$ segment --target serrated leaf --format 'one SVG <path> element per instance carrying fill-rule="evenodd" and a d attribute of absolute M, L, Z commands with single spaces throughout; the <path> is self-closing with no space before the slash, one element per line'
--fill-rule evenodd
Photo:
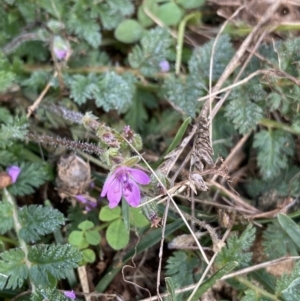
<path fill-rule="evenodd" d="M 210 288 L 219 280 L 224 276 L 230 272 L 236 267 L 238 266 L 238 262 L 230 262 L 227 264 L 219 270 L 207 280 L 199 287 L 193 296 L 190 300 L 192 301 L 196 301 Z"/>
<path fill-rule="evenodd" d="M 244 291 L 245 295 L 244 297 L 243 295 L 242 301 L 269 301 L 269 299 L 264 298 L 259 294 L 255 291 L 250 289 L 248 289 Z"/>
<path fill-rule="evenodd" d="M 59 292 L 56 288 L 51 288 L 48 286 L 38 286 L 35 291 L 35 293 L 31 295 L 31 301 L 46 301 L 44 300 L 51 301 L 70 301 L 70 299 L 66 297 L 63 293 Z"/>
<path fill-rule="evenodd" d="M 198 98 L 204 95 L 205 85 L 201 83 L 200 79 L 195 80 L 189 75 L 184 78 L 178 78 L 174 76 L 171 76 L 166 79 L 162 87 L 162 95 L 170 102 L 179 108 L 188 115 L 192 117 L 195 117 L 200 108 L 201 103 L 198 102 Z"/>
<path fill-rule="evenodd" d="M 125 112 L 132 105 L 132 101 L 135 90 L 134 85 L 123 77 L 113 72 L 108 72 L 103 75 L 103 77 L 98 81 L 96 89 L 93 92 L 93 97 L 95 98 L 95 102 L 97 107 L 101 107 L 107 112 L 111 110 L 118 110 L 119 113 Z"/>
<path fill-rule="evenodd" d="M 247 266 L 251 260 L 252 256 L 252 252 L 247 252 L 254 242 L 256 229 L 253 225 L 249 224 L 242 234 L 238 238 L 236 234 L 233 234 L 227 241 L 227 245 L 222 248 L 216 259 L 216 264 L 218 267 L 226 265 L 227 263 L 235 261 L 239 263 L 241 267 Z"/>
<path fill-rule="evenodd" d="M 21 172 L 16 182 L 7 189 L 13 195 L 18 196 L 22 196 L 28 194 L 34 193 L 34 189 L 40 186 L 50 179 L 49 172 L 48 168 L 49 168 L 47 164 L 33 163 L 21 163 L 20 166 Z"/>
<path fill-rule="evenodd" d="M 98 232 L 94 230 L 90 230 L 92 231 L 87 231 L 85 234 L 86 239 L 89 244 L 94 245 L 99 245 L 100 241 L 101 241 L 101 237 L 99 233 L 100 232 Z"/>
<path fill-rule="evenodd" d="M 287 274 L 283 274 L 276 284 L 276 295 L 278 295 L 282 292 L 285 292 L 285 296 L 287 296 L 287 298 L 291 297 L 291 294 L 295 293 L 296 293 L 296 297 L 298 294 L 299 296 L 299 289 L 300 269 L 300 262 L 298 261 L 295 265 L 292 271 L 289 275 Z M 295 291 L 295 289 L 297 289 L 297 293 Z M 288 301 L 290 299 L 285 299 Z"/>
<path fill-rule="evenodd" d="M 75 230 L 71 232 L 68 238 L 68 242 L 72 245 L 76 246 L 80 249 L 83 249 L 89 246 L 89 243 L 87 241 L 83 231 L 79 231 Z"/>
<path fill-rule="evenodd" d="M 13 209 L 11 205 L 5 200 L 4 200 L 0 202 L 0 221 L 1 219 L 0 228 L 0 233 L 3 234 L 12 229 L 13 225 L 14 225 L 13 218 Z"/>
<path fill-rule="evenodd" d="M 260 172 L 265 180 L 269 179 L 270 180 L 276 177 L 283 169 L 287 168 L 289 159 L 294 153 L 294 143 L 291 134 L 288 133 L 281 130 L 277 130 L 271 131 L 262 130 L 254 135 L 254 140 L 253 147 L 258 149 L 258 153 L 257 160 L 260 168 Z"/>
<path fill-rule="evenodd" d="M 29 271 L 30 277 L 36 285 L 47 285 L 49 282 L 49 277 L 53 277 L 58 280 L 66 277 L 68 273 L 68 270 L 78 267 L 79 262 L 82 260 L 82 256 L 78 249 L 68 244 L 63 245 L 39 245 L 33 246 L 29 248 L 28 257 L 29 261 L 33 264 Z"/>
<path fill-rule="evenodd" d="M 65 221 L 64 215 L 56 209 L 50 207 L 46 207 L 34 205 L 25 206 L 20 209 L 19 213 L 19 217 L 21 221 L 22 227 L 19 232 L 20 237 L 27 242 L 39 240 L 41 236 L 43 236 L 47 234 L 52 233 L 57 230 L 60 226 L 64 225 Z"/>
<path fill-rule="evenodd" d="M 0 253 L 0 273 L 3 274 L 0 278 L 0 288 L 1 290 L 5 288 L 8 289 L 14 289 L 22 287 L 23 283 L 27 279 L 28 275 L 28 268 L 25 262 L 25 255 L 23 251 L 19 248 L 17 249 L 13 249 Z M 4 276 L 3 275 L 7 275 L 7 278 Z"/>
<path fill-rule="evenodd" d="M 91 82 L 91 77 L 86 77 L 82 75 L 74 75 L 71 80 L 70 85 L 70 89 L 71 89 L 70 93 L 70 97 L 73 98 L 76 103 L 80 105 L 83 104 L 89 99 L 93 97 L 93 92 L 95 87 Z"/>
<path fill-rule="evenodd" d="M 290 218 L 287 215 L 283 214 L 278 214 L 277 218 L 281 226 L 284 230 L 291 238 L 293 241 L 297 246 L 300 250 L 300 227 Z"/>
<path fill-rule="evenodd" d="M 140 42 L 141 46 L 137 45 L 133 48 L 131 53 L 128 56 L 128 60 L 131 67 L 135 69 L 139 69 L 142 74 L 146 76 L 151 76 L 160 71 L 159 63 L 164 60 L 166 60 L 169 50 L 172 41 L 169 34 L 167 30 L 162 28 L 156 28 L 150 30 L 144 34 Z"/>
<path fill-rule="evenodd" d="M 118 250 L 119 250 L 123 248 L 128 244 L 129 240 L 129 233 L 126 229 L 124 223 L 121 219 L 112 222 L 108 227 L 106 233 L 106 238 L 108 243 L 113 249 Z"/>
<path fill-rule="evenodd" d="M 295 279 L 286 289 L 282 291 L 282 295 L 286 301 L 298 301 L 300 298 L 300 290 L 299 292 L 300 284 L 300 277 L 296 279 Z"/>
<path fill-rule="evenodd" d="M 122 21 L 115 30 L 114 34 L 116 39 L 124 43 L 133 43 L 138 41 L 142 37 L 143 31 L 144 31 L 142 27 L 136 20 L 131 19 L 127 19 L 123 21 Z"/>
<path fill-rule="evenodd" d="M 116 207 L 112 209 L 107 205 L 103 207 L 102 207 L 99 213 L 99 219 L 102 221 L 111 221 L 113 220 L 121 217 L 121 209 L 120 207 Z"/>

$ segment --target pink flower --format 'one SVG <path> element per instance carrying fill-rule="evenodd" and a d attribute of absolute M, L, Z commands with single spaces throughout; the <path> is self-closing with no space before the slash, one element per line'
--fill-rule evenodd
<path fill-rule="evenodd" d="M 21 169 L 17 166 L 11 166 L 7 168 L 7 172 L 10 177 L 13 184 L 15 183 L 21 171 Z"/>
<path fill-rule="evenodd" d="M 69 298 L 73 300 L 77 299 L 76 298 L 76 296 L 73 290 L 71 291 L 64 291 L 64 293 L 65 297 Z"/>
<path fill-rule="evenodd" d="M 131 168 L 124 166 L 117 168 L 114 172 L 109 175 L 104 184 L 102 192 L 101 197 L 107 196 L 109 203 L 109 207 L 112 208 L 116 207 L 119 203 L 123 195 L 126 200 L 131 207 L 136 207 L 140 204 L 141 196 L 139 185 L 137 184 L 146 185 L 150 183 L 150 177 L 144 172 L 138 169 Z"/>

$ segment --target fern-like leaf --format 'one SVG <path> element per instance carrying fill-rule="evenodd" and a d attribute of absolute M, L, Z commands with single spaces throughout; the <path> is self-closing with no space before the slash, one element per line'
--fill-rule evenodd
<path fill-rule="evenodd" d="M 292 256 L 298 256 L 297 247 L 289 235 L 284 230 L 280 225 L 277 220 L 268 226 L 263 235 L 264 239 L 263 241 L 263 245 L 265 253 L 270 259 L 274 259 L 285 256 L 289 254 Z"/>
<path fill-rule="evenodd" d="M 203 46 L 195 48 L 194 52 L 189 61 L 189 71 L 194 77 L 199 79 L 199 77 L 209 79 L 210 62 L 214 40 L 212 40 Z M 217 80 L 222 74 L 235 52 L 228 35 L 222 35 L 218 40 L 215 49 L 213 64 L 212 80 Z"/>
<path fill-rule="evenodd" d="M 285 274 L 277 281 L 276 286 L 276 294 L 278 295 L 281 293 L 284 297 L 285 300 L 300 300 L 299 282 L 300 276 L 300 262 L 298 261 L 295 265 L 292 271 L 289 275 Z"/>
<path fill-rule="evenodd" d="M 249 225 L 241 235 L 240 238 L 235 234 L 227 240 L 227 246 L 222 249 L 218 256 L 216 260 L 216 264 L 221 267 L 225 265 L 231 261 L 237 261 L 242 268 L 248 265 L 252 257 L 252 253 L 247 251 L 251 246 L 255 238 L 255 234 L 256 230 L 252 225 Z"/>
<path fill-rule="evenodd" d="M 201 83 L 199 79 L 195 80 L 190 76 L 186 76 L 186 78 L 178 78 L 174 76 L 169 76 L 165 81 L 162 88 L 162 95 L 172 104 L 177 107 L 191 117 L 195 117 L 196 113 L 200 110 L 200 103 L 198 102 L 198 98 L 204 95 L 205 88 L 204 84 Z"/>
<path fill-rule="evenodd" d="M 132 84 L 131 79 L 129 80 L 113 72 L 109 72 L 104 75 L 102 79 L 98 80 L 97 87 L 94 92 L 94 96 L 96 100 L 96 105 L 103 108 L 107 112 L 111 110 L 117 110 L 121 113 L 126 111 L 131 106 L 133 97 L 136 88 Z"/>
<path fill-rule="evenodd" d="M 137 45 L 133 48 L 132 52 L 129 54 L 128 59 L 130 66 L 135 69 L 140 69 L 140 72 L 146 76 L 151 76 L 156 73 L 160 71 L 159 63 L 167 58 L 168 50 L 171 45 L 171 39 L 169 34 L 166 29 L 160 28 L 156 28 L 151 30 L 144 35 L 141 40 L 141 46 Z"/>
<path fill-rule="evenodd" d="M 63 293 L 59 292 L 57 289 L 48 287 L 40 286 L 38 286 L 34 294 L 31 295 L 31 301 L 46 301 L 44 300 L 51 301 L 70 301 L 70 299 L 66 297 Z"/>
<path fill-rule="evenodd" d="M 289 158 L 293 156 L 294 152 L 294 143 L 291 134 L 285 132 L 281 130 L 270 131 L 263 130 L 255 134 L 253 147 L 257 148 L 258 154 L 257 159 L 263 179 L 272 179 L 279 175 L 283 169 L 287 168 L 288 164 Z"/>
<path fill-rule="evenodd" d="M 46 207 L 34 205 L 25 206 L 20 210 L 19 214 L 20 220 L 21 218 L 22 227 L 19 233 L 20 237 L 27 242 L 39 240 L 41 236 L 52 233 L 62 225 L 64 224 L 65 220 L 64 215 L 56 209 L 50 207 Z"/>
<path fill-rule="evenodd" d="M 21 196 L 28 194 L 34 193 L 34 188 L 36 188 L 43 184 L 50 179 L 50 173 L 49 168 L 46 164 L 34 163 L 22 163 L 20 166 L 21 172 L 15 184 L 11 186 L 8 189 L 11 194 Z"/>
<path fill-rule="evenodd" d="M 10 230 L 13 226 L 14 225 L 13 220 L 13 210 L 12 206 L 6 201 L 4 200 L 0 202 L 0 221 L 1 219 L 0 228 L 0 233 L 3 234 Z"/>
<path fill-rule="evenodd" d="M 17 249 L 13 249 L 0 253 L 0 289 L 15 289 L 21 287 L 28 276 L 28 268 L 25 263 L 25 255 L 23 251 L 19 248 Z"/>
<path fill-rule="evenodd" d="M 82 255 L 78 249 L 68 244 L 64 245 L 38 245 L 30 247 L 28 255 L 29 262 L 31 260 L 32 266 L 29 272 L 31 280 L 37 285 L 47 285 L 51 276 L 58 280 L 66 277 L 68 273 L 68 270 L 78 267 L 79 262 L 82 260 Z"/>

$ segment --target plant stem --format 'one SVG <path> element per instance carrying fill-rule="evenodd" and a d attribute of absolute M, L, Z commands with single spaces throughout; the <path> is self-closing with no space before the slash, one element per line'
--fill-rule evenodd
<path fill-rule="evenodd" d="M 299 131 L 297 131 L 291 127 L 287 125 L 273 120 L 267 119 L 261 119 L 259 123 L 261 125 L 265 126 L 269 128 L 276 128 L 281 129 L 285 131 L 289 132 L 293 134 L 299 135 Z"/>
<path fill-rule="evenodd" d="M 28 259 L 28 247 L 25 241 L 20 237 L 19 233 L 22 227 L 19 219 L 18 212 L 18 208 L 11 194 L 5 189 L 4 190 L 4 196 L 5 198 L 12 207 L 13 211 L 13 216 L 14 226 L 19 242 L 20 247 L 24 253 L 25 257 L 24 262 L 25 260 L 25 263 L 29 270 L 31 267 L 31 263 Z M 35 285 L 31 282 L 31 289 L 32 293 L 34 293 L 36 288 L 35 289 Z"/>
<path fill-rule="evenodd" d="M 259 287 L 255 284 L 251 282 L 245 278 L 243 277 L 238 276 L 234 278 L 236 279 L 241 283 L 254 291 L 258 294 L 267 298 L 271 300 L 278 301 L 280 301 L 277 297 L 270 293 Z"/>

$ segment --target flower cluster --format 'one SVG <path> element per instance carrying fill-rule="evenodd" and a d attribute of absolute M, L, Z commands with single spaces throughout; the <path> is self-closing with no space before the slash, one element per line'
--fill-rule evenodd
<path fill-rule="evenodd" d="M 131 207 L 136 207 L 140 204 L 141 198 L 141 193 L 138 184 L 145 185 L 150 184 L 150 177 L 144 172 L 138 169 L 131 168 L 126 166 L 121 166 L 112 172 L 105 181 L 101 195 L 101 197 L 107 196 L 109 203 L 109 207 L 112 208 L 116 207 L 119 203 L 123 195 L 125 199 Z"/>

